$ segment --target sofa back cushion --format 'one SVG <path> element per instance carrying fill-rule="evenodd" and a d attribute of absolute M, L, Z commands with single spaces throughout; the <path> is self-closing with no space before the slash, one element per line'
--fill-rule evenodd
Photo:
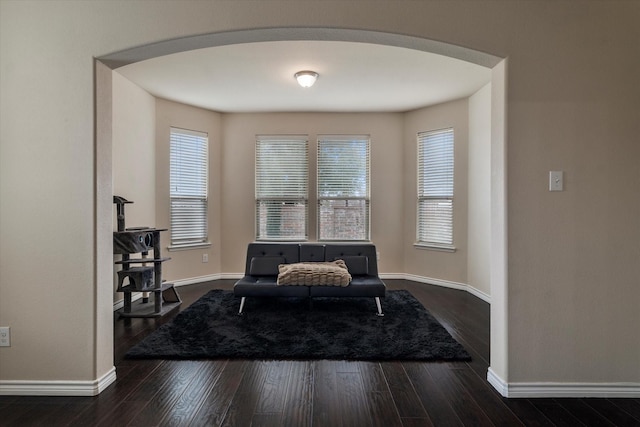
<path fill-rule="evenodd" d="M 277 276 L 279 271 L 278 266 L 285 263 L 285 258 L 281 256 L 262 256 L 258 257 L 253 257 L 250 262 L 250 266 L 249 275 L 254 276 Z"/>
<path fill-rule="evenodd" d="M 246 260 L 245 275 L 271 275 L 276 276 L 278 272 L 277 266 L 282 263 L 292 263 L 299 262 L 299 244 L 291 243 L 250 243 L 248 246 Z M 263 261 L 253 261 L 255 259 L 265 257 L 270 259 Z M 254 264 L 253 270 L 259 274 L 252 274 L 252 264 Z M 263 274 L 269 272 L 271 274 Z"/>
<path fill-rule="evenodd" d="M 327 244 L 325 248 L 325 260 L 330 261 L 338 259 L 344 259 L 351 275 L 365 275 L 378 276 L 377 261 L 377 256 L 375 244 L 364 243 L 360 244 L 352 243 L 346 244 Z"/>
<path fill-rule="evenodd" d="M 344 261 L 350 274 L 355 275 L 368 275 L 368 258 L 365 256 L 343 256 L 339 259 L 345 260 Z"/>
<path fill-rule="evenodd" d="M 300 245 L 300 262 L 321 262 L 325 261 L 325 244 L 316 244 L 306 243 Z"/>

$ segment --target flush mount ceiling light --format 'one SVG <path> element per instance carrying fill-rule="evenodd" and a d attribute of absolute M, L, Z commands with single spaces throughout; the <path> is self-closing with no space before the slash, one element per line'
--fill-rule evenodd
<path fill-rule="evenodd" d="M 294 75 L 299 85 L 305 88 L 312 87 L 318 77 L 318 73 L 311 71 L 306 70 L 304 71 L 299 71 Z"/>

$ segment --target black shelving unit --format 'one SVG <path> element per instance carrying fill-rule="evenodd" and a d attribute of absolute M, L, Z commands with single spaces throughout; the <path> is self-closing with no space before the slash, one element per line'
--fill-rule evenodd
<path fill-rule="evenodd" d="M 113 232 L 113 252 L 122 256 L 121 260 L 114 262 L 123 268 L 117 272 L 118 278 L 118 286 L 117 291 L 124 293 L 124 307 L 119 311 L 119 315 L 126 318 L 137 317 L 160 317 L 177 308 L 182 302 L 173 284 L 162 280 L 162 264 L 170 259 L 161 256 L 161 245 L 160 232 L 167 230 L 145 227 L 125 228 L 124 204 L 133 203 L 119 196 L 114 196 L 113 200 L 117 207 L 118 230 Z M 144 296 L 133 304 L 132 295 L 135 292 L 142 292 Z M 140 257 L 130 258 L 132 254 L 140 254 Z M 151 295 L 152 302 L 148 299 Z"/>

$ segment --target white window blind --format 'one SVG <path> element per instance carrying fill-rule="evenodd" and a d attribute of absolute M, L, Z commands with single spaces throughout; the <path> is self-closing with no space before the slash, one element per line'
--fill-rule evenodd
<path fill-rule="evenodd" d="M 255 189 L 256 203 L 256 240 L 296 241 L 308 239 L 308 141 L 306 136 L 258 136 L 256 143 Z"/>
<path fill-rule="evenodd" d="M 454 137 L 453 128 L 435 131 L 418 133 L 418 182 L 417 243 L 436 246 L 453 247 L 453 207 L 454 185 Z"/>
<path fill-rule="evenodd" d="M 369 185 L 370 161 L 368 136 L 320 136 L 318 140 L 317 178 L 318 198 L 318 240 L 369 240 L 369 233 L 370 198 Z"/>
<path fill-rule="evenodd" d="M 170 178 L 171 244 L 175 246 L 203 243 L 207 241 L 208 171 L 208 135 L 204 133 L 181 129 L 171 128 L 170 133 Z"/>

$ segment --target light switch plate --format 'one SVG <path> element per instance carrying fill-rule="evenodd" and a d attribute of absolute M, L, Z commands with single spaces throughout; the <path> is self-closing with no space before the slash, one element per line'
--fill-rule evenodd
<path fill-rule="evenodd" d="M 10 327 L 0 327 L 0 347 L 10 347 Z"/>
<path fill-rule="evenodd" d="M 561 171 L 550 171 L 549 174 L 549 191 L 563 191 L 563 172 Z"/>

